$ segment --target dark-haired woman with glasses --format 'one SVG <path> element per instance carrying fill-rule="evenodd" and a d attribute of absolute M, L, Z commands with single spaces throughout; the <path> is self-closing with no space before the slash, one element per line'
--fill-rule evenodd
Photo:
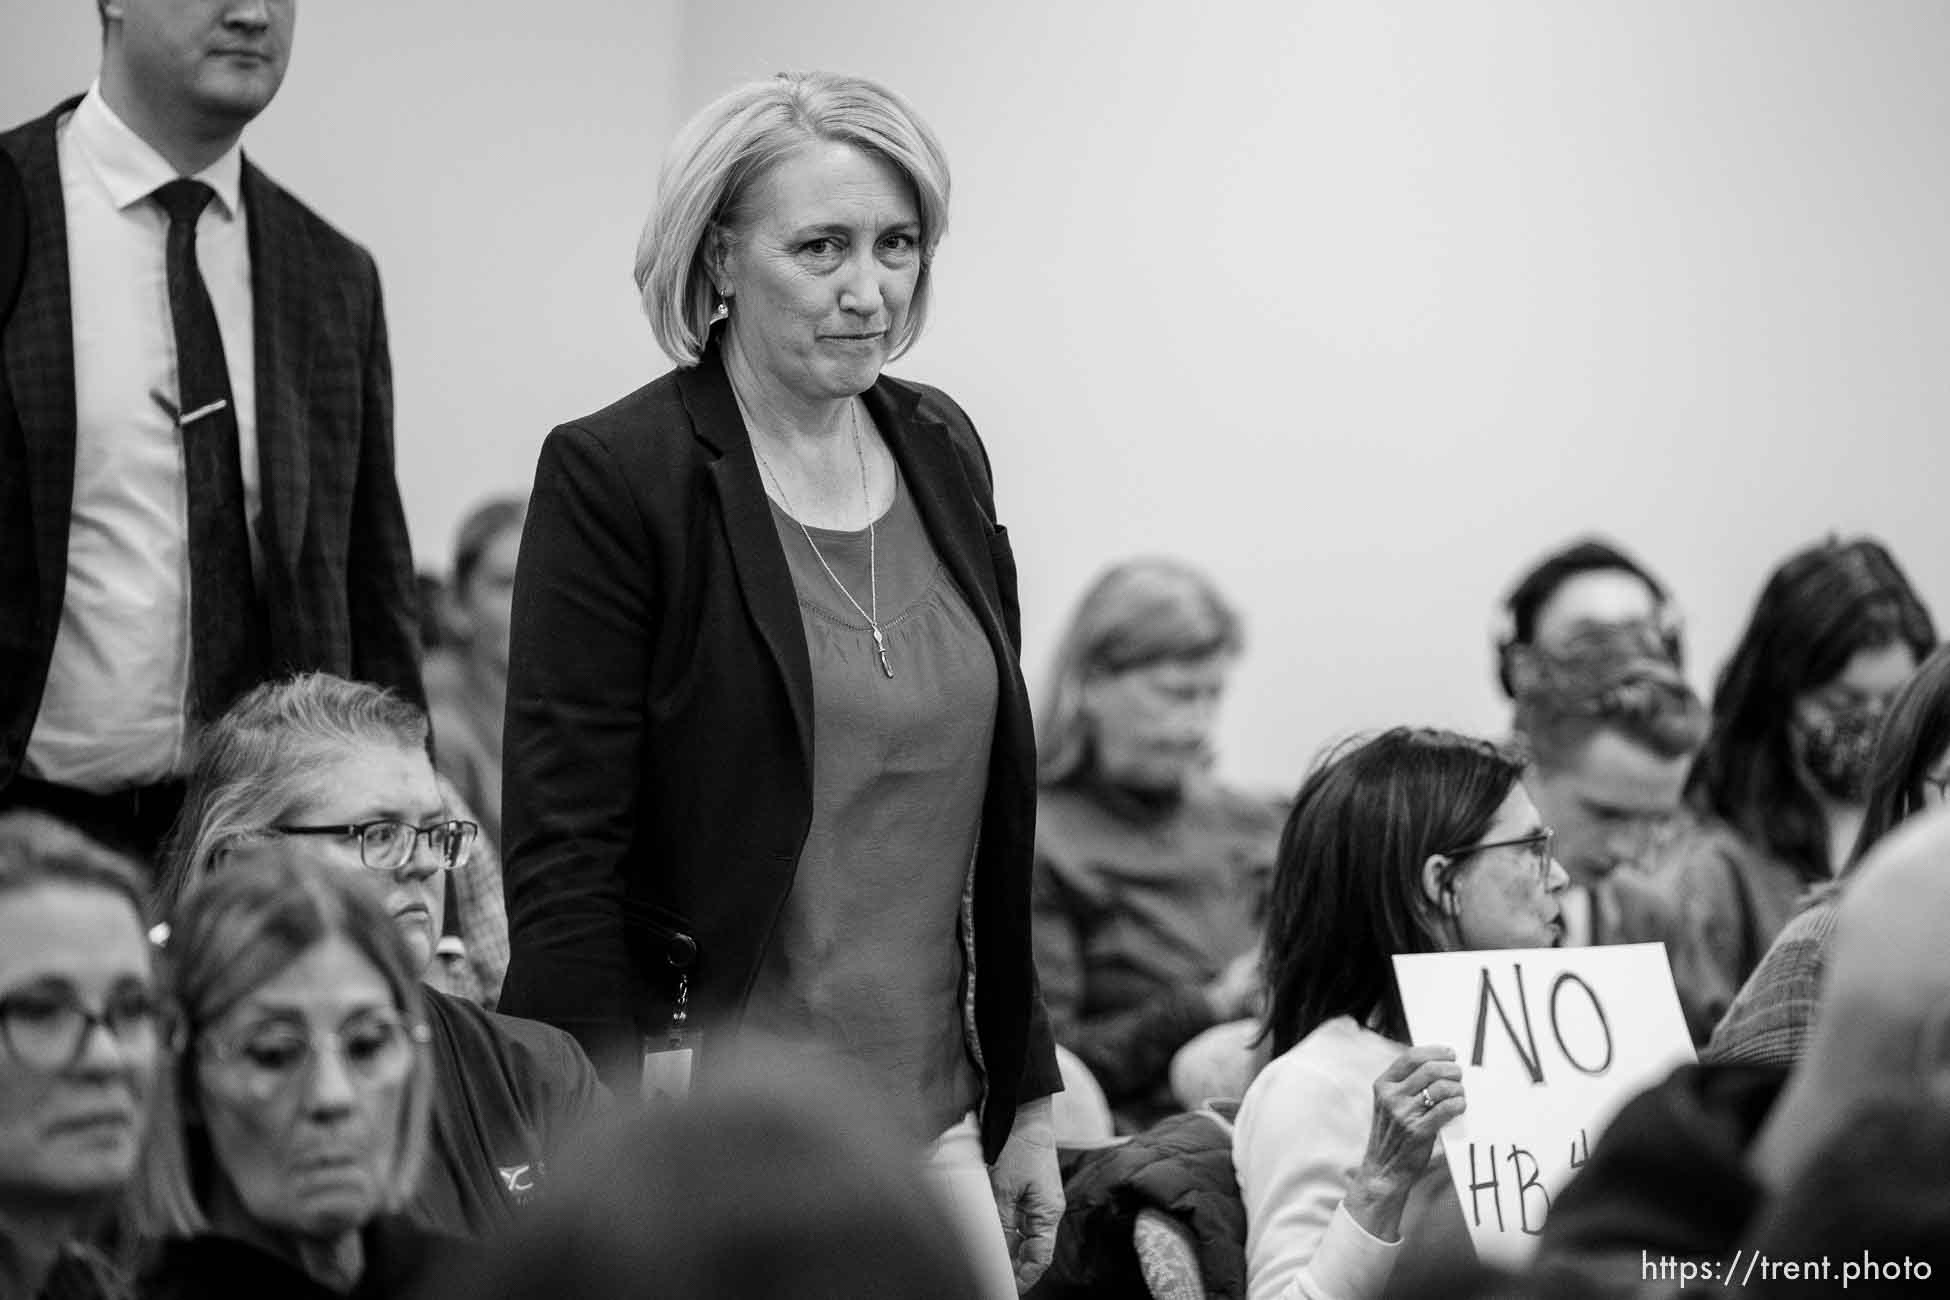
<path fill-rule="evenodd" d="M 1411 1045 L 1391 960 L 1397 954 L 1558 946 L 1564 934 L 1559 902 L 1569 878 L 1552 853 L 1552 837 L 1522 786 L 1520 761 L 1489 743 L 1441 731 L 1394 729 L 1328 757 L 1303 783 L 1281 838 L 1266 939 L 1267 1024 L 1274 1057 L 1246 1092 L 1234 1133 L 1234 1161 L 1247 1215 L 1250 1300 L 1323 1296 L 1355 1298 L 1381 1295 L 1405 1250 L 1420 1263 L 1458 1246 L 1457 1261 L 1474 1259 L 1435 1136 L 1465 1108 L 1461 1067 L 1449 1046 Z"/>
<path fill-rule="evenodd" d="M 136 1227 L 155 1248 L 140 1289 L 146 1300 L 277 1296 L 287 1300 L 407 1296 L 453 1263 L 458 1246 L 401 1218 L 426 1156 L 431 1068 L 428 1027 L 414 957 L 380 901 L 373 874 L 320 871 L 275 851 L 232 862 L 189 891 L 172 917 L 168 956 L 182 1047 L 158 1094 L 155 1130 L 134 1197 Z"/>
<path fill-rule="evenodd" d="M 375 883 L 423 981 L 433 966 L 448 878 L 465 864 L 478 836 L 475 823 L 451 817 L 426 749 L 427 717 L 419 707 L 384 689 L 317 673 L 260 686 L 242 698 L 203 734 L 159 892 L 167 910 L 198 880 L 267 854 L 319 872 L 356 874 Z M 425 993 L 434 1086 L 431 1152 L 411 1211 L 422 1222 L 448 1232 L 486 1236 L 541 1193 L 544 1168 L 570 1135 L 606 1106 L 607 1098 L 585 1054 L 567 1034 L 544 1025 L 490 1013 L 470 1001 L 428 988 Z"/>
<path fill-rule="evenodd" d="M 160 1005 L 142 918 L 141 889 L 135 867 L 69 828 L 38 813 L 0 816 L 0 1296 L 80 1300 L 124 1294 L 119 1270 L 88 1241 L 135 1171 L 148 1121 L 149 1100 L 162 1045 Z"/>

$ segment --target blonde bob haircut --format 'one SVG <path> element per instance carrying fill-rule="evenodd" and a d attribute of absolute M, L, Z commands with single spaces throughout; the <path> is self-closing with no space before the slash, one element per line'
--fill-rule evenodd
<path fill-rule="evenodd" d="M 1094 775 L 1094 720 L 1084 702 L 1085 685 L 1094 678 L 1117 675 L 1161 662 L 1198 662 L 1220 655 L 1236 655 L 1244 648 L 1243 620 L 1208 575 L 1175 559 L 1156 557 L 1127 560 L 1102 573 L 1080 599 L 1056 650 L 1038 722 L 1038 778 L 1046 786 Z"/>
<path fill-rule="evenodd" d="M 343 939 L 378 972 L 411 1036 L 413 1060 L 405 1085 L 390 1174 L 379 1213 L 396 1213 L 415 1190 L 426 1156 L 433 1071 L 418 974 L 406 944 L 367 873 L 320 871 L 296 863 L 281 842 L 269 841 L 262 852 L 229 864 L 194 887 L 171 917 L 165 962 L 186 1045 L 160 1077 L 155 1096 L 151 1137 L 133 1189 L 135 1227 L 143 1237 L 191 1236 L 210 1231 L 209 1204 L 219 1170 L 204 1125 L 195 1119 L 204 1111 L 199 1074 L 199 1035 L 245 999 L 324 941 Z"/>
<path fill-rule="evenodd" d="M 656 200 L 638 243 L 633 276 L 658 344 L 681 367 L 695 366 L 703 356 L 720 299 L 706 259 L 712 236 L 733 241 L 753 218 L 747 206 L 756 183 L 792 152 L 810 141 L 842 142 L 883 160 L 904 176 L 912 189 L 920 220 L 920 271 L 904 326 L 891 343 L 890 358 L 900 357 L 920 334 L 930 304 L 932 258 L 948 224 L 950 174 L 945 154 L 935 134 L 901 97 L 870 79 L 800 71 L 746 84 L 717 99 L 689 120 L 672 143 L 661 170 Z"/>

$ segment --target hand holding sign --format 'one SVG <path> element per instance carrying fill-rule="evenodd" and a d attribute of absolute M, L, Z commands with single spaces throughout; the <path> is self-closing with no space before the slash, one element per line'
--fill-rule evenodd
<path fill-rule="evenodd" d="M 1410 1190 L 1428 1170 L 1434 1140 L 1444 1125 L 1465 1111 L 1461 1067 L 1452 1048 L 1423 1045 L 1409 1048 L 1393 1061 L 1373 1083 L 1374 1104 L 1368 1143 L 1362 1163 L 1354 1170 L 1344 1205 L 1350 1216 L 1365 1230 L 1381 1240 L 1392 1241 L 1400 1238 L 1400 1223 Z"/>

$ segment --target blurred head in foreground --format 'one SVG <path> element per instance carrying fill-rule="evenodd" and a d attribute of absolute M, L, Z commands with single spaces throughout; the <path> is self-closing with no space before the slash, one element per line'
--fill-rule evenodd
<path fill-rule="evenodd" d="M 668 1300 L 902 1297 L 954 1300 L 977 1295 L 955 1231 L 921 1176 L 914 1152 L 888 1139 L 858 1101 L 824 1082 L 808 1086 L 804 1062 L 776 1071 L 763 1068 L 766 1052 L 751 1048 L 734 1075 L 712 1077 L 707 1091 L 678 1106 L 650 1110 L 587 1142 L 542 1212 L 445 1294 L 451 1300 L 504 1300 L 542 1296 L 608 1300 L 653 1293 Z"/>
<path fill-rule="evenodd" d="M 1950 960 L 1943 940 L 1950 923 L 1950 811 L 1941 807 L 1915 817 L 1884 839 L 1860 865 L 1840 901 L 1821 998 L 1804 1057 L 1756 1142 L 1753 1164 L 1768 1185 L 1782 1186 L 1809 1167 L 1815 1151 L 1832 1139 L 1859 1106 L 1892 1095 L 1932 1096 L 1938 1106 L 1950 1106 Z"/>

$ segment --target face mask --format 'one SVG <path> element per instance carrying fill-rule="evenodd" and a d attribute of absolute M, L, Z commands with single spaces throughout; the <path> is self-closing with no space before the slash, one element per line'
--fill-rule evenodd
<path fill-rule="evenodd" d="M 1811 721 L 1797 722 L 1796 729 L 1802 763 L 1817 787 L 1829 797 L 1847 803 L 1861 803 L 1865 797 L 1869 766 L 1884 715 L 1883 707 L 1858 707 L 1819 716 Z"/>

